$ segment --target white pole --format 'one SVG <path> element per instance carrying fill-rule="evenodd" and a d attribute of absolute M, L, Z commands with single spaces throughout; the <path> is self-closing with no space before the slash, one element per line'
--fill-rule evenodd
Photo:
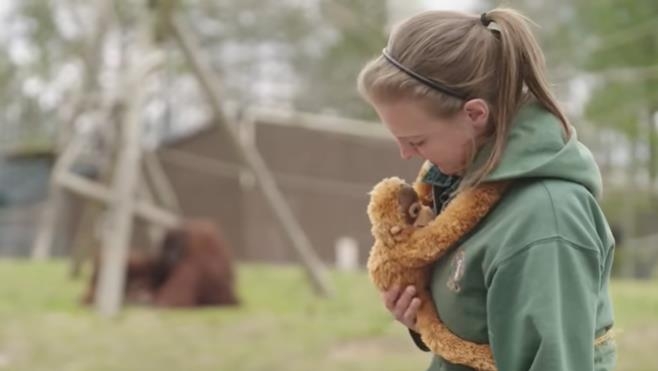
<path fill-rule="evenodd" d="M 345 236 L 337 239 L 335 244 L 336 266 L 337 269 L 343 271 L 356 271 L 359 266 L 359 255 L 358 242 L 354 238 Z"/>
<path fill-rule="evenodd" d="M 133 229 L 133 220 L 140 175 L 142 124 L 141 116 L 145 95 L 144 85 L 154 66 L 154 61 L 147 58 L 153 56 L 151 49 L 148 44 L 146 35 L 141 34 L 142 39 L 137 42 L 131 57 L 128 82 L 123 86 L 128 97 L 125 101 L 125 111 L 121 119 L 121 146 L 112 190 L 115 197 L 115 203 L 110 205 L 109 212 L 108 228 L 103 233 L 101 253 L 101 264 L 95 302 L 100 313 L 104 316 L 112 316 L 118 313 L 123 299 L 123 289 L 125 278 L 125 266 Z"/>

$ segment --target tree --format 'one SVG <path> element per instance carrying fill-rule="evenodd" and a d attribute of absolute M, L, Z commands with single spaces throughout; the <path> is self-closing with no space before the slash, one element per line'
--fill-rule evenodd
<path fill-rule="evenodd" d="M 366 61 L 378 54 L 386 43 L 387 10 L 385 1 L 373 0 L 350 1 L 338 0 L 321 0 L 321 8 L 322 21 L 317 25 L 328 36 L 318 40 L 295 60 L 296 69 L 302 76 L 302 87 L 296 99 L 295 105 L 314 111 L 327 111 L 360 118 L 373 118 L 373 112 L 358 95 L 356 88 L 356 79 L 359 71 Z"/>
<path fill-rule="evenodd" d="M 538 22 L 541 28 L 538 33 L 542 42 L 552 74 L 559 82 L 580 77 L 588 80 L 589 97 L 583 109 L 584 120 L 593 124 L 599 131 L 614 130 L 628 139 L 629 158 L 636 158 L 636 162 L 627 167 L 631 173 L 628 178 L 635 179 L 635 169 L 649 179 L 648 190 L 655 193 L 658 153 L 656 129 L 653 120 L 653 114 L 658 111 L 658 34 L 654 31 L 658 25 L 658 4 L 650 0 L 640 0 L 629 2 L 600 1 L 596 2 L 581 0 L 572 1 L 560 0 L 549 3 L 527 0 L 517 0 L 512 3 Z"/>
<path fill-rule="evenodd" d="M 579 20 L 594 36 L 595 44 L 584 64 L 584 69 L 597 73 L 617 69 L 618 72 L 604 76 L 602 83 L 595 89 L 587 110 L 588 116 L 604 124 L 619 123 L 615 126 L 639 145 L 648 149 L 645 157 L 640 159 L 648 177 L 648 188 L 652 196 L 652 201 L 656 202 L 655 183 L 658 169 L 656 165 L 658 158 L 657 134 L 653 115 L 658 111 L 658 69 L 651 73 L 642 73 L 658 64 L 658 35 L 655 31 L 658 26 L 658 4 L 650 0 L 638 0 L 631 2 L 614 3 L 608 2 L 579 2 Z M 629 71 L 627 76 L 622 75 L 624 70 Z"/>

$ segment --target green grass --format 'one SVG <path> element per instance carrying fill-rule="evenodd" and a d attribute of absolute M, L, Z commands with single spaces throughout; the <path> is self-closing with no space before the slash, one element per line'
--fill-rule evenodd
<path fill-rule="evenodd" d="M 0 260 L 0 370 L 35 371 L 45 370 L 90 371 L 129 370 L 151 371 L 186 370 L 269 371 L 352 370 L 425 370 L 429 360 L 427 355 L 415 349 L 403 328 L 392 322 L 364 273 L 333 273 L 332 278 L 337 290 L 337 296 L 331 300 L 317 298 L 311 293 L 301 270 L 296 268 L 253 265 L 239 266 L 239 289 L 243 304 L 240 308 L 185 311 L 171 311 L 130 308 L 114 319 L 104 319 L 78 304 L 85 282 L 69 280 L 65 262 L 38 263 Z M 618 325 L 623 331 L 618 337 L 620 353 L 619 371 L 647 371 L 656 369 L 655 352 L 658 347 L 658 283 L 615 282 L 613 286 Z"/>
<path fill-rule="evenodd" d="M 612 285 L 613 303 L 614 303 L 619 359 L 618 371 L 654 371 L 658 370 L 658 321 L 658 281 L 614 281 Z"/>

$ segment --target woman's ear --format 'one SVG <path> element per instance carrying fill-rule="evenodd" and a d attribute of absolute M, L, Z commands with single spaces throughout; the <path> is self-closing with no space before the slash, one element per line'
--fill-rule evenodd
<path fill-rule="evenodd" d="M 467 101 L 464 105 L 464 110 L 467 116 L 473 127 L 478 134 L 483 134 L 487 132 L 490 113 L 488 103 L 484 99 L 476 98 Z"/>

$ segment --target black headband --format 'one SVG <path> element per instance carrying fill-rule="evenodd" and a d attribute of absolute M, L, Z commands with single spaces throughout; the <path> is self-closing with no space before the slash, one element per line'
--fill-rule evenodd
<path fill-rule="evenodd" d="M 427 86 L 446 94 L 459 99 L 464 100 L 468 99 L 467 95 L 458 92 L 435 80 L 428 78 L 417 73 L 406 67 L 399 62 L 391 56 L 385 47 L 382 52 L 383 57 L 389 62 L 406 74 Z"/>

